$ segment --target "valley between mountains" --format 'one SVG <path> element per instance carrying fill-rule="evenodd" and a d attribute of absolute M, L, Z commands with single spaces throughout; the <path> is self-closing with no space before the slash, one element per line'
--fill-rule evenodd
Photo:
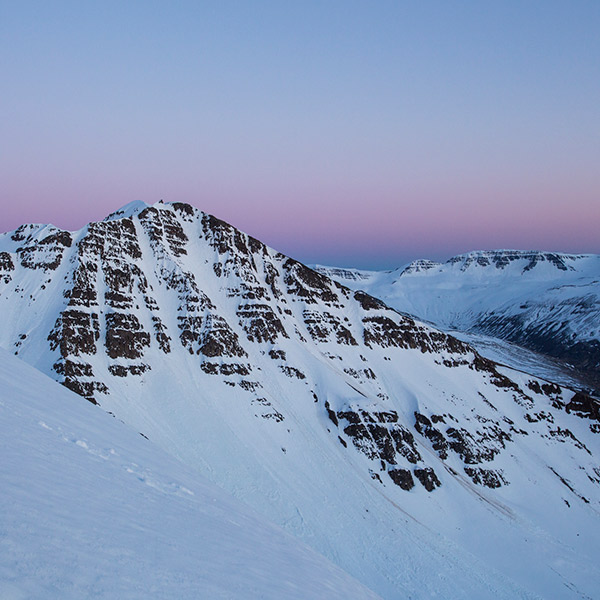
<path fill-rule="evenodd" d="M 555 381 L 563 381 L 569 386 L 584 387 L 598 397 L 600 393 L 600 256 L 513 250 L 478 251 L 454 257 L 444 263 L 427 260 L 418 260 L 392 271 L 366 271 L 316 266 L 316 270 L 353 289 L 365 290 L 398 310 L 407 312 L 471 342 L 485 354 L 497 360 L 545 376 Z"/>
<path fill-rule="evenodd" d="M 48 225 L 26 225 L 0 236 L 0 346 L 12 354 L 11 361 L 24 362 L 79 395 L 88 419 L 106 412 L 149 439 L 142 441 L 181 464 L 187 478 L 194 472 L 281 528 L 382 598 L 595 598 L 600 587 L 600 406 L 595 398 L 594 311 L 598 273 L 590 258 L 585 284 L 589 318 L 583 318 L 563 290 L 545 318 L 546 296 L 523 301 L 520 314 L 495 308 L 494 318 L 470 306 L 462 317 L 460 299 L 454 296 L 451 320 L 440 322 L 444 295 L 430 312 L 422 309 L 431 293 L 431 276 L 419 293 L 420 278 L 410 278 L 412 296 L 395 284 L 406 275 L 375 287 L 373 273 L 345 277 L 326 268 L 314 270 L 187 204 L 134 203 L 74 233 Z M 515 369 L 484 357 L 470 344 L 412 316 L 409 312 L 441 326 L 498 336 L 543 351 L 531 339 L 551 340 L 552 324 L 536 329 L 536 323 L 564 321 L 564 342 L 556 359 L 578 363 L 581 375 L 556 382 L 530 369 Z M 465 260 L 450 267 L 468 271 Z M 542 259 L 529 270 L 549 267 Z M 349 582 L 332 566 L 342 586 Z M 478 307 L 485 305 L 481 284 Z"/>

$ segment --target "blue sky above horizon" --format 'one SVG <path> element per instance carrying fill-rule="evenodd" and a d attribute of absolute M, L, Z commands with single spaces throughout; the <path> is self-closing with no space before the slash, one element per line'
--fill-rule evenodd
<path fill-rule="evenodd" d="M 185 201 L 224 219 L 282 251 L 307 262 L 378 268 L 393 267 L 420 256 L 437 259 L 476 249 L 507 248 L 600 253 L 600 1 L 417 2 L 333 0 L 319 2 L 233 1 L 115 2 L 11 2 L 0 0 L 0 48 L 2 56 L 0 230 L 7 231 L 24 222 L 50 222 L 71 230 L 101 218 L 130 201 Z"/>

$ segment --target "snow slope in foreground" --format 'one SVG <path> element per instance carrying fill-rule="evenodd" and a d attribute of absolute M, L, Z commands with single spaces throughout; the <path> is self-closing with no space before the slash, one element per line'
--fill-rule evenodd
<path fill-rule="evenodd" d="M 31 598 L 95 598 L 120 599 L 155 598 L 377 598 L 373 593 L 312 550 L 258 516 L 213 485 L 194 474 L 136 432 L 0 348 L 0 483 L 0 598 L 7 600 Z"/>

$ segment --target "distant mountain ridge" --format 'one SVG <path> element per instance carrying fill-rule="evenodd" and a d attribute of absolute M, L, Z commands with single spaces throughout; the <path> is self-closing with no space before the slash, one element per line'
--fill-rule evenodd
<path fill-rule="evenodd" d="M 465 254 L 455 256 L 447 261 L 448 264 L 458 264 L 463 272 L 472 265 L 483 266 L 493 266 L 499 269 L 503 269 L 514 263 L 521 265 L 525 260 L 527 264 L 523 268 L 523 272 L 529 271 L 538 265 L 546 263 L 551 265 L 562 271 L 576 270 L 572 263 L 594 256 L 582 254 L 576 255 L 551 252 L 537 251 L 503 250 L 497 250 L 493 251 L 475 251 Z"/>
<path fill-rule="evenodd" d="M 0 237 L 0 345 L 148 436 L 154 442 L 302 539 L 384 598 L 411 597 L 481 598 L 552 597 L 580 598 L 579 590 L 594 590 L 600 579 L 600 570 L 593 566 L 600 536 L 598 440 L 600 421 L 597 403 L 589 396 L 530 375 L 496 365 L 456 338 L 394 310 L 370 294 L 354 290 L 270 248 L 224 222 L 185 204 L 132 204 L 74 233 L 43 225 L 26 225 Z"/>
<path fill-rule="evenodd" d="M 363 289 L 398 309 L 433 323 L 445 330 L 454 329 L 497 337 L 560 360 L 574 366 L 583 385 L 600 395 L 600 274 L 600 255 L 510 250 L 477 251 L 454 257 L 443 263 L 426 260 L 418 260 L 393 271 L 381 272 L 331 268 L 318 266 L 317 270 L 355 289 Z"/>

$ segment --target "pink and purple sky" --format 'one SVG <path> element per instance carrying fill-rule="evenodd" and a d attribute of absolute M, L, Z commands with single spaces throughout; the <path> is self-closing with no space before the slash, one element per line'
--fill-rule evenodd
<path fill-rule="evenodd" d="M 133 200 L 185 201 L 228 221 L 279 250 L 304 261 L 368 268 L 392 268 L 415 258 L 441 258 L 476 249 L 511 248 L 600 253 L 600 3 L 596 0 L 467 1 L 331 0 L 301 2 L 276 0 L 42 2 L 0 0 L 0 45 L 2 84 L 0 99 L 0 231 L 12 230 L 24 222 L 49 222 L 75 230 Z"/>

